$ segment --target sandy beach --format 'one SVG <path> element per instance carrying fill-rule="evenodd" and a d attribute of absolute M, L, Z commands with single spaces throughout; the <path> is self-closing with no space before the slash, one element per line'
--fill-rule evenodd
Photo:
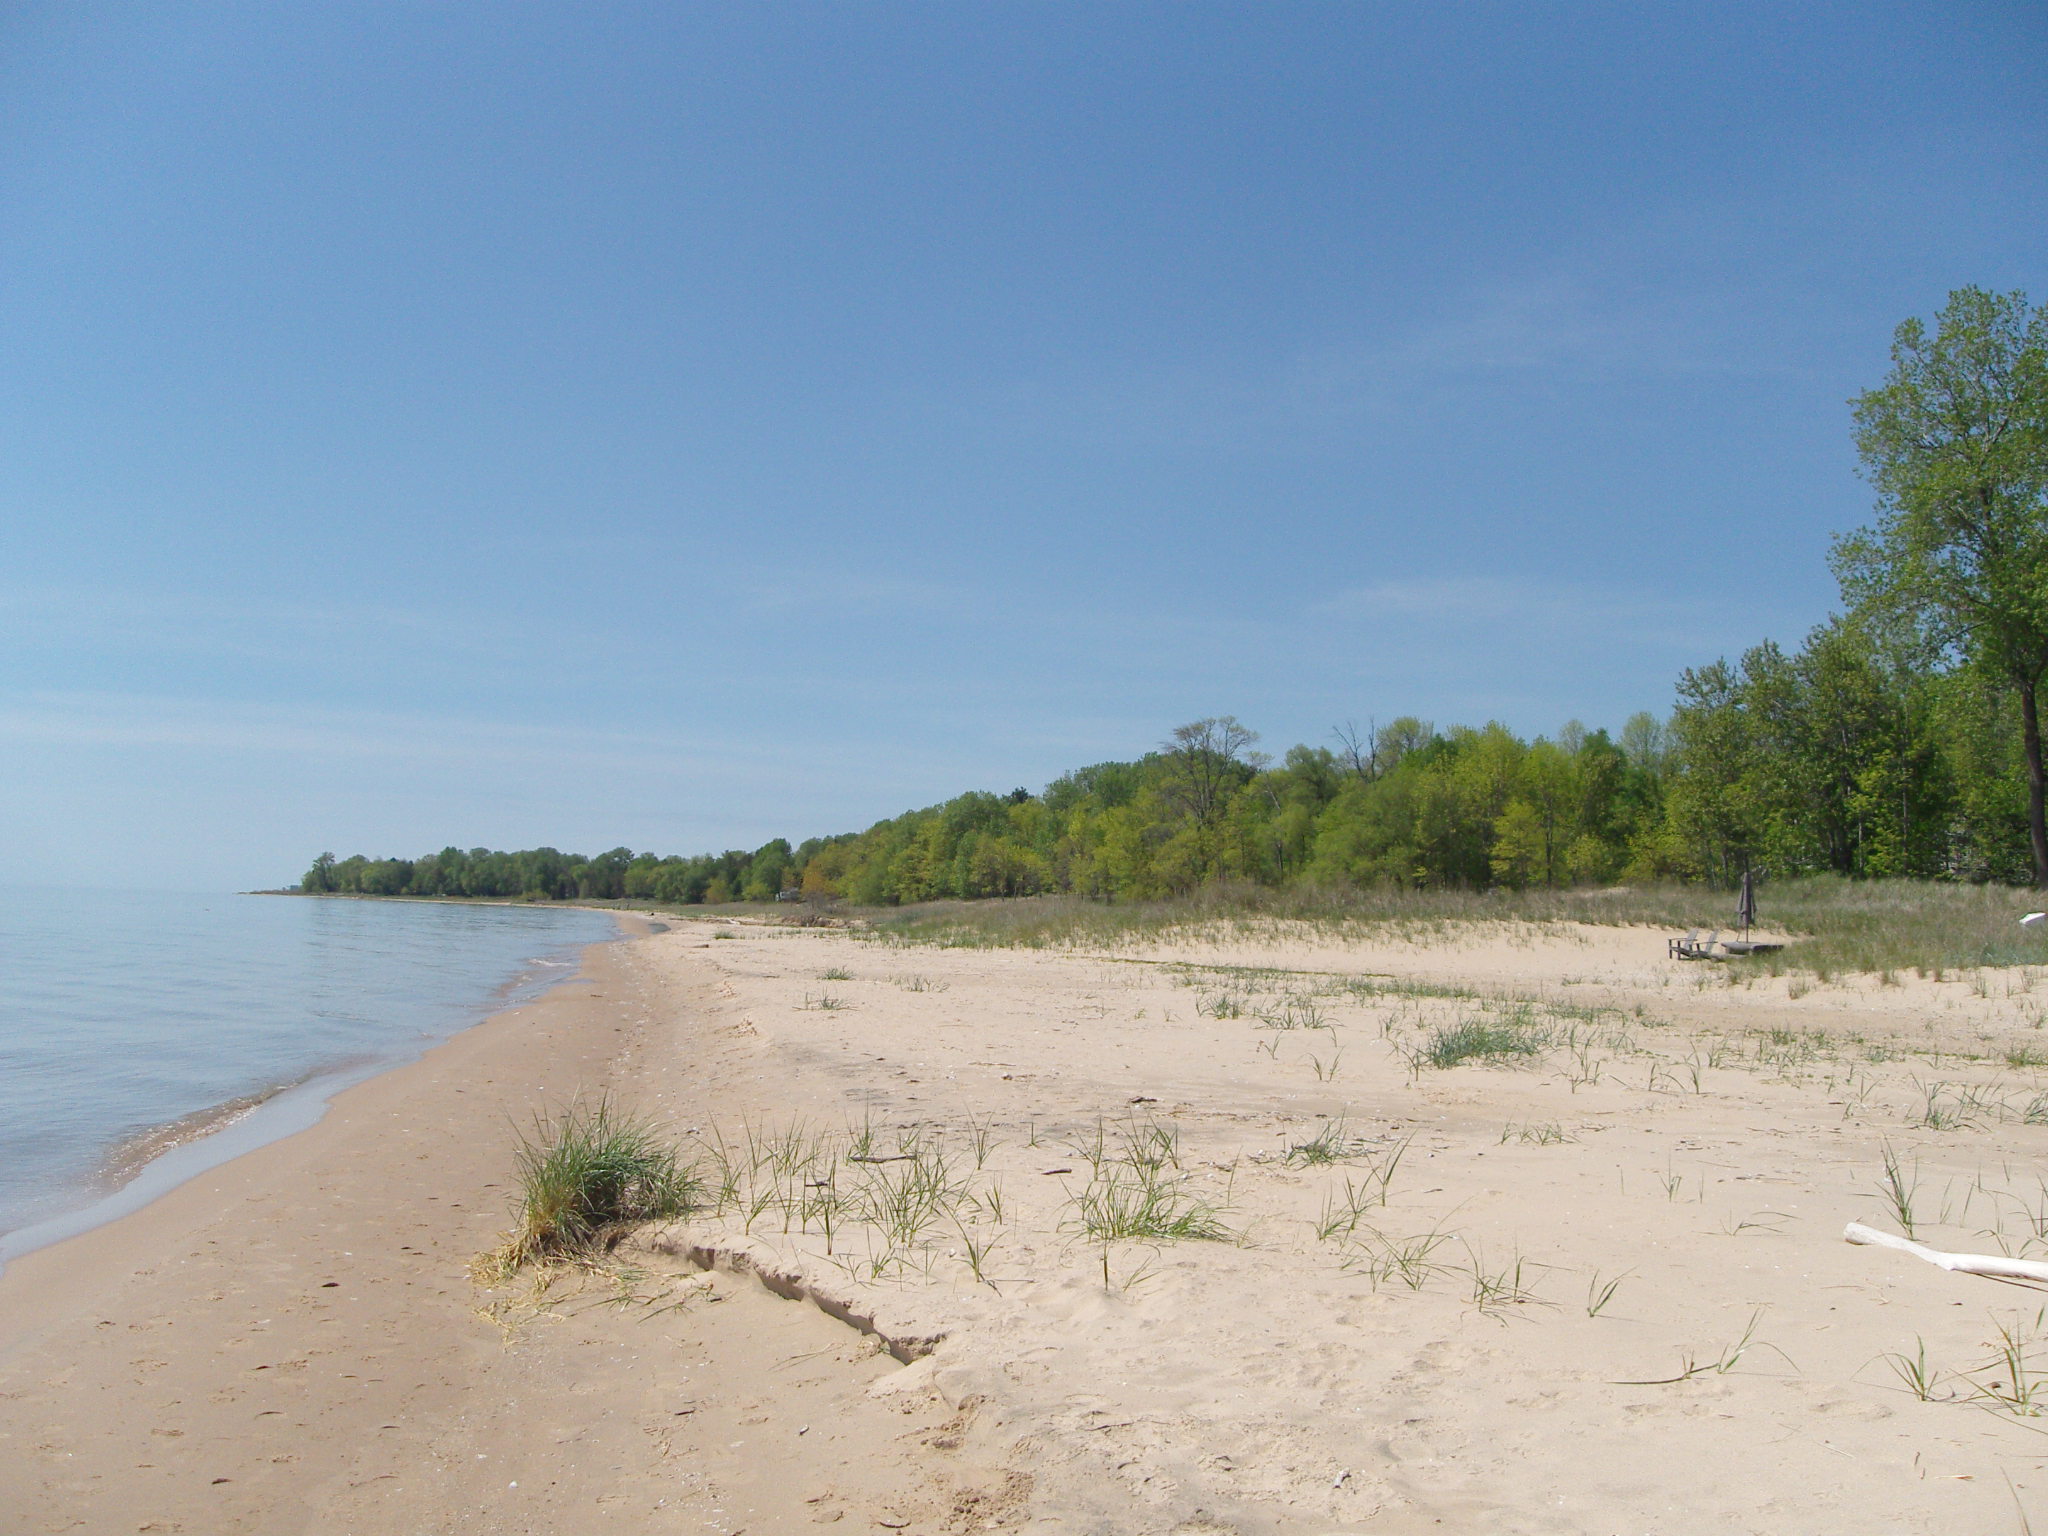
<path fill-rule="evenodd" d="M 690 1283 L 680 1262 L 660 1319 L 608 1307 L 604 1286 L 508 1328 L 487 1316 L 466 1264 L 505 1228 L 513 1125 L 574 1094 L 655 1086 L 693 1092 L 687 1020 L 671 1016 L 624 944 L 592 948 L 576 979 L 340 1096 L 319 1126 L 231 1162 L 119 1221 L 14 1261 L 0 1278 L 0 1529 L 15 1531 L 349 1532 L 756 1531 L 810 1524 L 828 1485 L 836 1507 L 890 1518 L 890 1497 L 928 1485 L 929 1439 L 954 1417 L 931 1400 L 865 1394 L 901 1367 L 845 1325 L 744 1282 Z M 818 1474 L 796 1489 L 783 1440 Z"/>
<path fill-rule="evenodd" d="M 2018 1532 L 2048 1512 L 2042 1297 L 1841 1240 L 1848 1220 L 1899 1230 L 1885 1159 L 1921 1238 L 1939 1248 L 2020 1252 L 2048 1231 L 2047 986 L 2035 968 L 1823 985 L 1670 960 L 1651 929 L 1496 924 L 1351 934 L 1274 924 L 1092 952 L 899 946 L 843 930 L 686 920 L 665 931 L 589 951 L 577 979 L 339 1097 L 320 1126 L 223 1166 L 127 1218 L 15 1262 L 0 1279 L 0 1453 L 8 1519 L 23 1531 L 476 1532 L 881 1530 L 1083 1532 Z M 706 1170 L 706 1208 L 621 1246 L 610 1272 L 480 1288 L 466 1267 L 507 1225 L 513 1130 L 537 1109 L 603 1091 L 674 1128 Z M 1528 1047 L 1432 1066 L 1431 1044 L 1470 1024 Z"/>

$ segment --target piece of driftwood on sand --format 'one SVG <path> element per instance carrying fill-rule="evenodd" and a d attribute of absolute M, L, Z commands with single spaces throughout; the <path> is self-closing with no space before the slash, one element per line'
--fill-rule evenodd
<path fill-rule="evenodd" d="M 2048 1284 L 2048 1262 L 2018 1259 L 1997 1255 L 1978 1255 L 1943 1252 L 1903 1237 L 1852 1222 L 1845 1227 L 1844 1237 L 1850 1243 L 1880 1246 L 1908 1253 L 1945 1270 L 2000 1279 L 2027 1281 Z"/>

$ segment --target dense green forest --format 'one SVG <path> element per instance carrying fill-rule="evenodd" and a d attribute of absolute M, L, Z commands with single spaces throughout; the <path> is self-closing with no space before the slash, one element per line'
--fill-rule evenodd
<path fill-rule="evenodd" d="M 1257 734 L 1230 716 L 1191 722 L 1142 758 L 1075 769 L 1036 793 L 972 793 L 845 835 L 695 857 L 447 849 L 420 859 L 319 858 L 301 883 L 311 893 L 564 899 L 639 898 L 685 904 L 815 897 L 869 904 L 1059 892 L 1120 900 L 1180 895 L 1209 884 L 1514 888 L 1675 879 L 1730 883 L 1744 870 L 2048 883 L 2038 689 L 2048 666 L 2048 308 L 2031 309 L 2023 294 L 1953 293 L 1932 331 L 1911 319 L 1894 334 L 1892 375 L 1852 403 L 1863 470 L 1879 495 L 1877 522 L 1835 543 L 1844 609 L 1790 650 L 1771 642 L 1681 674 L 1669 718 L 1638 713 L 1615 736 L 1574 723 L 1530 741 L 1497 724 L 1441 730 L 1415 717 L 1333 731 L 1328 744 L 1295 745 L 1276 761 L 1255 750 Z"/>

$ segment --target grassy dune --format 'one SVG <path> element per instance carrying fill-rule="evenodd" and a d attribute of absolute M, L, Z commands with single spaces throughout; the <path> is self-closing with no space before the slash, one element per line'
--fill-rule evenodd
<path fill-rule="evenodd" d="M 1107 903 L 1074 897 L 939 902 L 862 913 L 866 930 L 882 940 L 947 947 L 1054 947 L 1102 945 L 1303 924 L 1337 937 L 1424 939 L 1451 926 L 1476 922 L 1577 923 L 1669 929 L 1732 929 L 1734 897 L 1693 885 L 1558 891 L 1280 891 L 1225 886 L 1169 902 Z M 2034 890 L 1902 880 L 1853 882 L 1831 876 L 1768 884 L 1759 891 L 1759 928 L 1794 940 L 1783 951 L 1727 964 L 1774 974 L 1916 973 L 1936 977 L 1976 967 L 2048 963 L 2048 934 L 2019 927 L 2018 918 L 2043 900 Z"/>

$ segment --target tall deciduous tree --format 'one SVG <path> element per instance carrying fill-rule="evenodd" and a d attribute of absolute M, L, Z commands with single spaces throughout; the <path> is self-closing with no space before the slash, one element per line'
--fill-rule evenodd
<path fill-rule="evenodd" d="M 1248 769 L 1263 765 L 1257 753 L 1247 757 L 1246 750 L 1259 740 L 1258 733 L 1241 724 L 1234 715 L 1199 720 L 1176 728 L 1162 748 L 1166 793 L 1199 825 L 1208 826 L 1218 818 L 1225 796 L 1250 776 Z"/>
<path fill-rule="evenodd" d="M 1218 844 L 1221 825 L 1231 797 L 1266 763 L 1265 755 L 1248 750 L 1260 737 L 1232 715 L 1198 720 L 1176 728 L 1161 750 L 1162 794 L 1187 817 L 1187 824 L 1168 847 L 1183 860 L 1184 883 L 1198 883 L 1219 872 L 1221 861 Z"/>
<path fill-rule="evenodd" d="M 2031 309 L 2025 296 L 1965 288 L 1952 292 L 1930 335 L 1919 319 L 1909 319 L 1895 331 L 1890 377 L 1852 402 L 1864 472 L 1880 493 L 1877 525 L 1837 540 L 1834 565 L 1850 603 L 1909 616 L 1955 657 L 1997 679 L 2018 697 L 2028 785 L 2029 827 L 2036 884 L 2048 888 L 2048 815 L 2038 697 L 2048 665 L 2048 309 Z"/>

